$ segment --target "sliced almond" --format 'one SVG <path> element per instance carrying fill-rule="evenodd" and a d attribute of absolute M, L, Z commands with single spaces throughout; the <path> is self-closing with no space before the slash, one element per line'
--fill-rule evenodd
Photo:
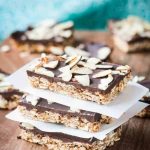
<path fill-rule="evenodd" d="M 82 56 L 77 56 L 72 60 L 71 60 L 69 64 L 70 68 L 72 68 L 74 66 L 81 60 Z"/>
<path fill-rule="evenodd" d="M 102 59 L 100 60 L 105 60 L 110 54 L 111 53 L 111 49 L 108 47 L 103 47 L 99 49 L 98 52 L 98 58 Z"/>
<path fill-rule="evenodd" d="M 78 55 L 79 55 L 87 57 L 91 56 L 90 55 L 90 53 L 84 50 L 80 49 L 77 49 L 77 47 L 75 50 L 77 54 Z"/>
<path fill-rule="evenodd" d="M 92 76 L 93 78 L 97 78 L 104 77 L 110 74 L 111 74 L 112 70 L 108 69 L 110 70 L 107 70 L 101 71 L 97 73 Z"/>
<path fill-rule="evenodd" d="M 96 65 L 91 63 L 88 63 L 81 61 L 80 60 L 78 64 L 87 68 L 94 70 L 96 69 Z"/>
<path fill-rule="evenodd" d="M 72 35 L 72 31 L 70 30 L 66 30 L 59 32 L 59 35 L 63 37 L 68 38 Z"/>
<path fill-rule="evenodd" d="M 113 77 L 110 73 L 107 78 L 101 79 L 101 84 L 108 84 L 108 85 L 113 81 Z"/>
<path fill-rule="evenodd" d="M 60 71 L 63 73 L 58 76 L 59 77 L 61 77 L 63 81 L 67 81 L 67 82 L 71 80 L 72 76 L 72 74 L 69 66 L 64 66 L 66 67 L 59 68 L 59 72 Z"/>
<path fill-rule="evenodd" d="M 84 75 L 92 74 L 94 72 L 90 69 L 85 67 L 80 67 L 76 66 L 72 68 L 71 72 L 77 74 L 86 74 Z"/>
<path fill-rule="evenodd" d="M 61 77 L 63 81 L 69 82 L 72 78 L 72 73 L 68 71 L 68 72 L 63 73 L 58 76 L 59 77 Z"/>
<path fill-rule="evenodd" d="M 96 68 L 103 69 L 109 69 L 114 67 L 111 65 L 96 65 Z"/>
<path fill-rule="evenodd" d="M 69 56 L 65 62 L 66 64 L 73 60 L 78 56 L 74 55 L 73 56 Z"/>
<path fill-rule="evenodd" d="M 88 59 L 87 62 L 87 63 L 91 63 L 96 65 L 97 64 L 100 62 L 101 62 L 101 60 L 97 58 L 92 57 Z"/>
<path fill-rule="evenodd" d="M 34 106 L 36 106 L 38 102 L 39 98 L 39 97 L 29 94 L 30 95 L 26 95 L 26 101 L 29 102 Z"/>
<path fill-rule="evenodd" d="M 53 72 L 41 67 L 35 69 L 35 73 L 37 73 L 45 75 L 50 77 L 54 77 L 54 73 Z"/>
<path fill-rule="evenodd" d="M 89 75 L 76 75 L 75 78 L 81 85 L 85 86 L 89 86 L 90 84 L 90 80 Z"/>
<path fill-rule="evenodd" d="M 107 76 L 109 77 L 102 79 L 101 78 L 101 82 L 98 86 L 98 88 L 102 90 L 106 90 L 111 82 L 113 81 L 113 77 L 110 73 L 110 75 Z"/>
<path fill-rule="evenodd" d="M 50 50 L 52 54 L 58 55 L 62 55 L 64 53 L 63 49 L 58 47 L 52 46 L 51 46 Z"/>
<path fill-rule="evenodd" d="M 100 84 L 99 83 L 98 88 L 101 90 L 106 90 L 108 87 L 108 85 Z"/>
<path fill-rule="evenodd" d="M 87 57 L 90 56 L 90 53 L 84 50 L 76 48 L 70 46 L 66 46 L 64 50 L 67 55 L 70 56 L 78 55 Z"/>
<path fill-rule="evenodd" d="M 131 68 L 127 65 L 123 66 L 119 66 L 115 69 L 118 70 L 129 70 Z"/>
<path fill-rule="evenodd" d="M 120 74 L 120 71 L 116 70 L 112 70 L 112 74 Z"/>
<path fill-rule="evenodd" d="M 69 65 L 62 67 L 58 69 L 58 70 L 62 72 L 66 72 L 70 70 L 70 69 Z"/>
<path fill-rule="evenodd" d="M 50 68 L 52 68 L 53 69 L 57 67 L 59 61 L 57 60 L 55 61 L 51 61 L 48 63 L 43 65 L 43 67 Z"/>

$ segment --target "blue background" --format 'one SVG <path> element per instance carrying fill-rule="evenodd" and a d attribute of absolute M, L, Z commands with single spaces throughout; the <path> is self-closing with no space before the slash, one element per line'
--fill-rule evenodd
<path fill-rule="evenodd" d="M 26 28 L 29 24 L 35 24 L 44 19 L 53 18 L 60 21 L 73 20 L 75 23 L 75 29 L 96 30 L 105 29 L 108 19 L 114 18 L 118 19 L 123 18 L 129 15 L 136 15 L 141 17 L 150 21 L 150 0 L 0 0 L 0 40 L 4 39 L 9 36 L 11 32 L 19 29 L 22 30 Z"/>

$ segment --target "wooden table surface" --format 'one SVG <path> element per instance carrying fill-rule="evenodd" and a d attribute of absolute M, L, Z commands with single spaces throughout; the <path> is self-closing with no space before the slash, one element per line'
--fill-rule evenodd
<path fill-rule="evenodd" d="M 109 150 L 150 150 L 150 119 L 146 118 L 142 119 L 140 118 L 134 117 L 123 126 L 123 131 L 122 136 L 120 141 L 116 143 L 113 147 L 109 148 L 106 149 Z M 30 150 L 45 150 L 47 149 L 43 147 L 38 145 L 26 142 L 22 140 L 17 140 L 17 136 L 19 133 L 18 123 L 6 119 L 5 116 L 9 111 L 0 110 L 0 150 L 25 150 L 23 149 Z M 116 49 L 114 49 L 112 54 L 111 55 L 111 61 L 122 64 L 127 64 L 131 66 L 134 74 L 143 75 L 145 75 L 149 80 L 150 78 L 150 53 L 146 52 L 127 54 L 121 52 Z M 20 67 L 34 58 L 38 56 L 37 54 L 31 54 L 29 55 L 25 53 L 19 53 L 15 50 L 12 50 L 6 53 L 0 53 L 0 68 L 7 72 L 11 73 L 18 69 Z M 79 38 L 84 39 L 87 41 L 91 41 L 107 43 L 108 45 L 113 46 L 111 40 L 109 33 L 95 32 L 76 32 L 76 37 Z M 7 44 L 10 41 L 6 41 Z"/>

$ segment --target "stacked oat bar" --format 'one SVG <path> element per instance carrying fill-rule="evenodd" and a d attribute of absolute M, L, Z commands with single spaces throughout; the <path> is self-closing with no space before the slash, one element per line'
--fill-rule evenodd
<path fill-rule="evenodd" d="M 83 150 L 101 150 L 113 144 L 120 139 L 121 133 L 121 125 L 123 122 L 110 130 L 111 124 L 114 120 L 112 116 L 97 112 L 97 110 L 91 111 L 84 109 L 80 109 L 76 107 L 70 107 L 67 103 L 63 104 L 56 102 L 51 94 L 47 99 L 42 97 L 37 96 L 38 94 L 33 95 L 31 94 L 25 94 L 21 99 L 17 110 L 17 114 L 21 115 L 21 119 L 15 121 L 23 122 L 20 124 L 21 132 L 19 138 L 48 147 L 48 149 L 68 149 L 77 150 L 75 149 Z M 123 91 L 131 77 L 131 68 L 125 64 L 125 66 L 121 65 L 104 62 L 98 58 L 78 55 L 73 55 L 69 56 L 65 55 L 59 56 L 50 56 L 42 55 L 39 59 L 30 65 L 27 65 L 25 72 L 33 88 L 40 89 L 42 93 L 45 91 L 65 95 L 71 98 L 74 103 L 77 99 L 83 102 L 94 104 L 97 106 L 109 104 Z M 109 128 L 106 133 L 105 128 Z M 102 135 L 101 131 L 105 131 Z M 124 122 L 127 122 L 126 118 Z M 32 91 L 28 90 L 29 93 Z"/>

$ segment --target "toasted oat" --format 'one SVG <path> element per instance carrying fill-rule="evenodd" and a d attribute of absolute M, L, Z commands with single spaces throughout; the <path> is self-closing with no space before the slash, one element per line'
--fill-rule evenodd
<path fill-rule="evenodd" d="M 81 85 L 85 86 L 89 86 L 90 84 L 90 80 L 89 75 L 76 75 L 75 78 Z"/>
<path fill-rule="evenodd" d="M 51 46 L 51 50 L 50 48 L 51 52 L 52 53 L 56 55 L 62 55 L 64 52 L 62 48 Z"/>

